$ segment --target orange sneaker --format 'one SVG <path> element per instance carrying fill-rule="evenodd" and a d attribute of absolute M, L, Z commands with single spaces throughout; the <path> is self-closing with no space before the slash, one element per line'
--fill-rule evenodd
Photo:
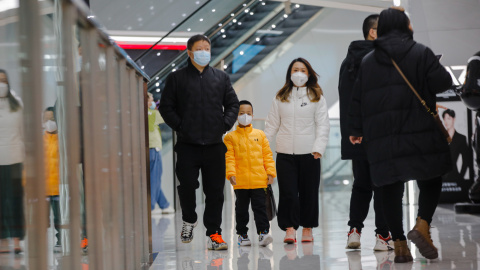
<path fill-rule="evenodd" d="M 295 243 L 296 241 L 296 232 L 294 228 L 292 227 L 288 227 L 286 230 L 286 235 L 284 239 L 284 243 L 291 244 Z"/>
<path fill-rule="evenodd" d="M 228 249 L 228 245 L 227 244 L 222 238 L 221 234 L 217 233 L 216 233 L 209 236 L 207 242 L 207 248 L 210 250 L 226 250 Z"/>
<path fill-rule="evenodd" d="M 313 242 L 313 239 L 312 228 L 303 228 L 302 233 L 302 242 Z"/>

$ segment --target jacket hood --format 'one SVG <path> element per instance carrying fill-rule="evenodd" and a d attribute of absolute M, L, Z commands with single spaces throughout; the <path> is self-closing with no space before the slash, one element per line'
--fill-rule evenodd
<path fill-rule="evenodd" d="M 367 40 L 357 40 L 359 41 L 354 41 L 350 44 L 348 49 L 347 58 L 351 59 L 354 63 L 356 66 L 360 64 L 365 55 L 367 54 L 374 49 L 374 45 L 373 41 Z"/>
<path fill-rule="evenodd" d="M 376 58 L 380 63 L 389 64 L 391 65 L 391 61 L 390 58 L 393 58 L 396 62 L 400 62 L 407 54 L 416 42 L 413 39 L 412 34 L 397 32 L 399 31 L 393 31 L 379 38 L 374 41 L 375 53 Z"/>

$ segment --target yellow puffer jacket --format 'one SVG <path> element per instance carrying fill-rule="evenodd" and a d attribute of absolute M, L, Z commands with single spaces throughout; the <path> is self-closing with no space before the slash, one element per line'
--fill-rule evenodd
<path fill-rule="evenodd" d="M 253 129 L 251 125 L 244 128 L 237 126 L 236 130 L 229 133 L 225 136 L 224 141 L 227 148 L 226 157 L 226 176 L 227 180 L 234 175 L 236 178 L 236 184 L 233 189 L 251 189 L 266 188 L 268 181 L 267 174 L 276 177 L 276 172 L 275 165 L 269 143 L 263 131 L 257 129 Z"/>
<path fill-rule="evenodd" d="M 45 157 L 46 171 L 45 170 L 46 176 L 46 196 L 59 196 L 59 157 L 58 134 L 45 133 L 44 138 Z"/>

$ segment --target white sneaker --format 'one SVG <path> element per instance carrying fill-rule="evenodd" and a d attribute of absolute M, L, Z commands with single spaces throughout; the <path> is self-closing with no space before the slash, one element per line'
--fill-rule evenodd
<path fill-rule="evenodd" d="M 158 208 L 156 208 L 151 211 L 151 215 L 161 215 L 162 213 L 162 209 Z"/>
<path fill-rule="evenodd" d="M 161 209 L 161 213 L 164 214 L 173 214 L 175 213 L 175 209 L 171 206 L 168 207 L 164 209 Z"/>
<path fill-rule="evenodd" d="M 251 246 L 251 242 L 248 236 L 248 234 L 243 234 L 245 235 L 238 235 L 238 245 L 241 246 Z"/>
<path fill-rule="evenodd" d="M 360 239 L 361 235 L 356 228 L 352 228 L 352 230 L 348 233 L 348 237 L 346 249 L 360 249 L 361 247 Z"/>
<path fill-rule="evenodd" d="M 195 226 L 196 228 L 197 222 L 193 223 L 190 223 L 183 221 L 182 231 L 180 236 L 182 243 L 190 243 L 193 239 L 193 230 Z"/>
<path fill-rule="evenodd" d="M 263 246 L 264 247 L 268 245 L 273 242 L 273 237 L 268 233 L 260 233 L 259 236 L 259 246 Z"/>
<path fill-rule="evenodd" d="M 379 234 L 376 235 L 376 244 L 374 248 L 374 251 L 385 251 L 394 250 L 394 244 L 391 236 L 389 232 L 389 236 L 386 238 L 383 237 Z"/>

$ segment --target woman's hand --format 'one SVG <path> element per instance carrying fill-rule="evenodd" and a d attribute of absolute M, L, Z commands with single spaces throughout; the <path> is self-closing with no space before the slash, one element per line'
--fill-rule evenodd
<path fill-rule="evenodd" d="M 322 155 L 321 154 L 317 152 L 313 152 L 312 155 L 313 153 L 314 159 L 318 159 L 322 157 Z"/>
<path fill-rule="evenodd" d="M 362 142 L 363 137 L 350 136 L 349 138 L 351 143 L 355 145 L 356 144 L 361 144 Z"/>
<path fill-rule="evenodd" d="M 269 185 L 273 184 L 274 180 L 274 177 L 270 175 L 268 175 L 268 181 L 267 185 Z"/>
<path fill-rule="evenodd" d="M 234 176 L 232 176 L 229 180 L 232 185 L 232 186 L 236 185 L 236 177 Z"/>

